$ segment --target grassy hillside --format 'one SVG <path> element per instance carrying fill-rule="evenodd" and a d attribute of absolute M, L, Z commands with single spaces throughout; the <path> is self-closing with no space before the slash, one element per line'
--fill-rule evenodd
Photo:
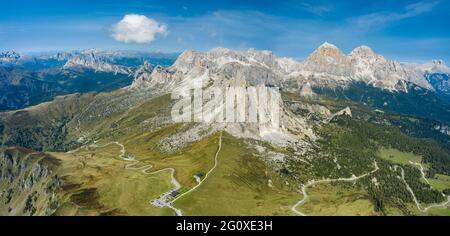
<path fill-rule="evenodd" d="M 289 185 L 269 166 L 260 159 L 254 156 L 254 150 L 245 147 L 245 143 L 229 135 L 225 135 L 223 139 L 222 148 L 218 156 L 218 164 L 209 177 L 202 185 L 186 195 L 175 201 L 175 207 L 179 208 L 187 215 L 291 215 L 295 214 L 290 209 L 300 195 L 296 190 L 296 186 Z"/>
<path fill-rule="evenodd" d="M 446 198 L 441 194 L 449 187 L 447 179 L 450 168 L 450 152 L 445 143 L 445 138 L 433 131 L 418 134 L 412 127 L 414 123 L 424 127 L 432 127 L 429 121 L 419 118 L 401 116 L 395 113 L 375 111 L 371 108 L 352 103 L 342 103 L 327 99 L 309 99 L 302 102 L 324 106 L 334 113 L 347 106 L 351 107 L 353 117 L 338 116 L 324 123 L 317 116 L 309 121 L 319 138 L 296 150 L 291 147 L 276 146 L 266 142 L 234 137 L 225 132 L 215 132 L 202 136 L 192 130 L 198 123 L 171 123 L 170 110 L 173 102 L 168 95 L 156 96 L 150 92 L 132 92 L 121 90 L 109 93 L 74 95 L 59 98 L 54 101 L 23 110 L 3 114 L 0 129 L 3 133 L 3 144 L 7 146 L 23 146 L 47 152 L 38 154 L 52 160 L 51 173 L 41 181 L 46 184 L 58 180 L 58 185 L 53 190 L 55 198 L 42 193 L 42 185 L 35 185 L 21 195 L 5 193 L 15 203 L 5 202 L 1 214 L 72 215 L 175 215 L 174 211 L 168 207 L 156 207 L 150 203 L 175 187 L 174 181 L 182 186 L 175 191 L 173 206 L 185 215 L 297 215 L 291 208 L 304 198 L 302 186 L 315 181 L 330 180 L 307 187 L 308 198 L 294 210 L 310 215 L 405 215 L 448 214 L 438 207 L 423 211 L 426 207 L 442 203 Z M 30 168 L 36 168 L 38 162 L 29 162 L 31 151 L 19 151 L 16 158 L 29 163 Z M 183 145 L 178 146 L 166 140 L 183 141 L 185 132 L 202 138 L 184 141 Z M 15 179 L 25 178 L 26 172 L 17 171 L 13 178 L 13 189 L 20 185 Z M 2 168 L 2 179 L 8 183 L 8 167 Z M 294 114 L 309 117 L 308 111 L 291 110 Z M 298 96 L 285 93 L 283 99 L 300 100 Z M 1 162 L 5 166 L 11 166 L 5 157 Z M 423 165 L 425 178 L 417 164 Z M 351 181 L 340 181 L 354 177 L 359 177 Z M 441 137 L 434 140 L 428 137 Z"/>

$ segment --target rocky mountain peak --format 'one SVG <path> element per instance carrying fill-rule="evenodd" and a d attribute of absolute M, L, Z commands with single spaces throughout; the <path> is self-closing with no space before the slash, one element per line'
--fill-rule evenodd
<path fill-rule="evenodd" d="M 332 44 L 325 42 L 312 53 L 303 64 L 303 70 L 313 72 L 325 73 L 329 73 L 340 76 L 346 75 L 346 68 L 348 63 L 345 55 L 341 51 L 341 50 Z"/>
<path fill-rule="evenodd" d="M 147 68 L 151 68 L 152 66 L 150 62 L 146 61 L 144 61 L 143 67 Z"/>
<path fill-rule="evenodd" d="M 162 78 L 157 80 L 146 77 L 145 81 L 171 81 L 170 83 L 175 84 L 185 79 L 188 80 L 211 75 L 224 78 L 235 78 L 239 83 L 256 84 L 280 84 L 286 78 L 308 79 L 312 86 L 327 84 L 332 84 L 338 86 L 343 86 L 354 81 L 360 81 L 384 89 L 395 91 L 407 91 L 407 86 L 402 86 L 408 83 L 412 83 L 427 89 L 433 89 L 425 78 L 424 74 L 414 68 L 386 59 L 382 56 L 377 54 L 365 45 L 355 48 L 350 54 L 346 55 L 338 48 L 332 44 L 326 42 L 316 49 L 303 63 L 289 58 L 277 58 L 269 51 L 258 51 L 254 49 L 249 49 L 245 51 L 236 51 L 224 48 L 215 48 L 207 52 L 184 51 L 173 65 L 165 70 L 153 70 L 151 77 Z M 305 85 L 303 93 L 307 94 L 311 91 Z M 441 66 L 446 64 L 437 60 L 434 64 Z"/>
<path fill-rule="evenodd" d="M 431 61 L 431 67 L 429 72 L 433 73 L 439 73 L 450 74 L 450 68 L 446 65 L 445 61 L 438 59 L 436 59 Z"/>
<path fill-rule="evenodd" d="M 134 80 L 130 88 L 135 88 L 142 87 L 146 84 L 148 84 L 152 81 L 151 80 L 153 69 L 157 70 L 161 70 L 161 67 L 159 66 L 153 67 L 149 62 L 145 61 L 144 64 L 137 69 L 134 75 Z"/>
<path fill-rule="evenodd" d="M 205 56 L 203 53 L 201 53 L 189 50 L 188 51 L 184 51 L 177 59 L 173 65 L 170 67 L 181 72 L 187 72 L 194 68 L 195 67 L 200 67 L 204 66 Z"/>
<path fill-rule="evenodd" d="M 253 66 L 269 68 L 277 70 L 279 69 L 278 60 L 270 51 L 258 51 L 254 49 L 249 49 L 245 51 L 236 51 L 224 48 L 214 48 L 205 53 L 190 51 L 186 51 L 181 54 L 171 68 L 185 73 L 195 68 L 198 69 L 207 68 L 211 70 L 218 69 L 230 63 L 235 63 L 241 66 Z M 288 63 L 288 60 L 283 60 L 282 65 Z"/>
<path fill-rule="evenodd" d="M 253 48 L 249 48 L 246 52 L 246 54 L 250 56 L 254 56 L 257 55 L 255 56 L 266 57 L 273 57 L 273 55 L 272 51 L 266 50 L 257 50 Z"/>
<path fill-rule="evenodd" d="M 11 51 L 0 52 L 0 63 L 13 63 L 21 59 L 21 55 L 18 53 L 14 51 L 10 50 Z"/>
<path fill-rule="evenodd" d="M 229 54 L 232 52 L 231 50 L 227 48 L 217 47 L 218 48 L 214 48 L 208 51 L 208 54 L 216 56 L 221 56 Z"/>
<path fill-rule="evenodd" d="M 339 48 L 334 45 L 327 42 L 325 42 L 316 49 L 310 56 L 310 58 L 322 58 L 326 57 L 329 58 L 338 59 L 342 57 L 344 55 L 343 54 Z"/>
<path fill-rule="evenodd" d="M 0 57 L 18 58 L 20 57 L 20 54 L 12 50 L 7 50 L 9 51 L 0 52 Z"/>
<path fill-rule="evenodd" d="M 89 48 L 84 50 L 80 53 L 85 54 L 97 54 L 102 53 L 102 50 L 97 48 Z"/>
<path fill-rule="evenodd" d="M 423 64 L 406 64 L 406 66 L 411 67 L 409 68 L 415 69 L 423 73 L 427 73 L 431 74 L 436 73 L 446 74 L 450 74 L 450 68 L 446 65 L 445 61 L 437 59 L 435 59 L 430 62 Z"/>
<path fill-rule="evenodd" d="M 328 42 L 325 42 L 319 46 L 319 50 L 321 48 L 325 48 L 338 49 L 336 45 L 335 47 L 335 45 Z"/>
<path fill-rule="evenodd" d="M 144 61 L 144 64 L 137 69 L 135 74 L 150 73 L 151 73 L 153 69 L 153 65 L 147 61 Z M 136 75 L 135 77 L 137 77 Z"/>
<path fill-rule="evenodd" d="M 70 59 L 64 64 L 63 69 L 78 68 L 86 68 L 91 69 L 96 71 L 109 72 L 127 74 L 131 73 L 129 69 L 123 66 L 112 64 L 105 61 L 100 58 L 98 58 L 95 54 L 91 52 L 91 54 L 83 55 L 83 54 L 72 56 L 74 57 Z"/>
<path fill-rule="evenodd" d="M 59 61 L 66 61 L 70 59 L 73 55 L 71 53 L 67 52 L 55 52 L 57 53 L 48 56 L 44 56 L 44 58 L 50 58 L 55 59 Z"/>
<path fill-rule="evenodd" d="M 178 63 L 180 61 L 192 60 L 200 53 L 191 50 L 187 50 L 183 52 L 182 52 L 177 59 Z"/>
<path fill-rule="evenodd" d="M 214 48 L 206 53 L 209 59 L 216 60 L 220 58 L 226 58 L 231 60 L 235 60 L 247 63 L 256 62 L 263 63 L 268 65 L 273 64 L 274 59 L 273 52 L 265 50 L 263 51 L 259 51 L 253 48 L 251 48 L 245 51 L 235 51 L 225 48 Z"/>
<path fill-rule="evenodd" d="M 352 50 L 352 52 L 348 55 L 351 57 L 369 58 L 375 58 L 380 56 L 374 52 L 371 48 L 365 45 L 362 45 Z"/>

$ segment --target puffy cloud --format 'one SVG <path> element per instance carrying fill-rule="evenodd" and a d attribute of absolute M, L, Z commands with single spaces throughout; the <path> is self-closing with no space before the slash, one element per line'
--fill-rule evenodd
<path fill-rule="evenodd" d="M 168 33 L 167 26 L 156 21 L 143 15 L 132 14 L 128 14 L 123 17 L 117 24 L 113 25 L 112 32 L 113 30 L 112 36 L 115 40 L 126 43 L 149 43 L 153 41 L 158 36 L 165 37 Z"/>

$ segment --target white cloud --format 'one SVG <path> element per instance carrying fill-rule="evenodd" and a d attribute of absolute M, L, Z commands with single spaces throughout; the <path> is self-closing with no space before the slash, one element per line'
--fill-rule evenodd
<path fill-rule="evenodd" d="M 112 30 L 113 32 L 111 36 L 116 40 L 121 42 L 128 43 L 149 43 L 153 41 L 158 36 L 165 37 L 168 33 L 167 26 L 156 21 L 143 15 L 132 14 L 128 14 L 123 17 L 123 19 L 113 26 Z"/>
<path fill-rule="evenodd" d="M 412 4 L 408 5 L 400 12 L 378 12 L 365 15 L 359 17 L 351 20 L 351 23 L 358 27 L 365 28 L 369 28 L 375 26 L 381 26 L 388 23 L 409 18 L 417 16 L 430 11 L 437 5 L 440 3 L 438 2 L 427 2 L 419 2 Z"/>

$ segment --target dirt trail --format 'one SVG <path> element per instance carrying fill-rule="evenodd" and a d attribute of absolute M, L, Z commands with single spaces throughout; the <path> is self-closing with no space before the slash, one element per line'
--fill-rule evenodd
<path fill-rule="evenodd" d="M 409 161 L 409 163 L 415 165 L 419 166 L 419 169 L 421 173 L 422 177 L 427 184 L 431 185 L 426 177 L 424 170 L 424 169 L 421 163 L 420 163 Z"/>

